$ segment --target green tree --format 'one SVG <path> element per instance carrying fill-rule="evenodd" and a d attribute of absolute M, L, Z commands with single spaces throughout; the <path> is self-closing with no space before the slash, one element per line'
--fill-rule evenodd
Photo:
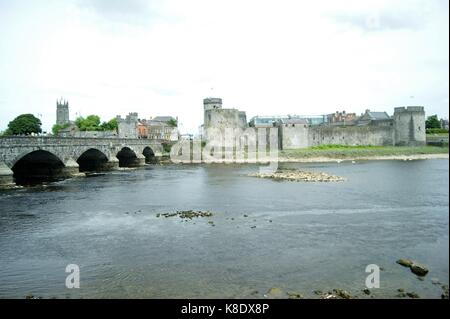
<path fill-rule="evenodd" d="M 117 131 L 118 127 L 118 123 L 116 118 L 114 118 L 107 122 L 103 122 L 101 125 L 102 129 L 106 131 Z"/>
<path fill-rule="evenodd" d="M 177 120 L 172 118 L 173 119 L 171 119 L 167 122 L 168 124 L 169 125 L 173 127 L 177 127 L 178 123 L 177 124 Z"/>
<path fill-rule="evenodd" d="M 31 114 L 22 114 L 17 117 L 12 121 L 8 125 L 7 135 L 29 135 L 33 133 L 41 133 L 42 131 L 41 126 L 42 124 L 40 120 Z"/>
<path fill-rule="evenodd" d="M 68 123 L 64 124 L 57 124 L 53 125 L 52 130 L 53 135 L 58 135 L 59 131 L 62 129 L 69 127 L 71 125 Z"/>
<path fill-rule="evenodd" d="M 426 124 L 426 129 L 432 129 L 441 128 L 441 124 L 439 120 L 437 115 L 433 115 L 428 117 L 425 124 Z"/>
<path fill-rule="evenodd" d="M 78 117 L 75 121 L 75 123 L 81 131 L 101 131 L 102 129 L 100 126 L 100 117 L 96 115 L 90 115 L 85 118 L 81 117 Z"/>

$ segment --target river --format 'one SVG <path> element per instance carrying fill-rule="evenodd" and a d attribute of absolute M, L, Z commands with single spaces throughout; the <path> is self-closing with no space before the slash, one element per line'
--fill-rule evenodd
<path fill-rule="evenodd" d="M 316 298 L 314 290 L 344 289 L 361 298 L 369 298 L 361 292 L 365 287 L 366 265 L 375 264 L 380 267 L 380 289 L 372 289 L 371 298 L 395 298 L 400 288 L 418 293 L 422 298 L 440 298 L 442 290 L 431 279 L 449 284 L 449 159 L 410 161 L 379 161 L 308 164 L 292 163 L 282 167 L 320 171 L 344 177 L 347 181 L 330 183 L 280 182 L 246 176 L 259 168 L 255 165 L 156 165 L 134 170 L 115 171 L 101 176 L 85 178 L 80 177 L 43 185 L 0 191 L 0 298 L 23 298 L 29 294 L 45 298 L 261 298 L 270 287 L 278 287 L 284 291 L 299 292 L 308 298 Z M 431 272 L 421 281 L 406 268 L 395 263 L 398 258 L 411 258 L 427 266 Z M 212 211 L 213 217 L 201 217 L 186 221 L 178 217 L 165 218 L 156 214 L 191 210 Z M 76 263 L 80 268 L 80 289 L 67 289 L 65 266 Z"/>

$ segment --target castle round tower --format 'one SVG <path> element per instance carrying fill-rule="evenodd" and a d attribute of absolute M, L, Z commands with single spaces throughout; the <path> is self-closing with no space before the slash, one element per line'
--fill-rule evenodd
<path fill-rule="evenodd" d="M 203 101 L 204 106 L 204 110 L 218 109 L 222 108 L 222 99 L 220 98 L 205 98 Z"/>
<path fill-rule="evenodd" d="M 209 111 L 213 110 L 222 109 L 222 99 L 220 98 L 213 98 L 209 97 L 211 98 L 206 98 L 203 100 L 204 110 L 204 127 L 206 127 L 210 126 L 211 118 L 210 112 Z"/>
<path fill-rule="evenodd" d="M 425 116 L 424 107 L 420 106 L 409 106 L 407 107 L 398 107 L 394 109 L 394 117 L 395 141 L 395 145 L 426 145 L 426 137 Z"/>

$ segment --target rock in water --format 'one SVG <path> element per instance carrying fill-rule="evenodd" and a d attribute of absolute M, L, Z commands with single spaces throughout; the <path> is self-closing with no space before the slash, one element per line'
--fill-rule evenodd
<path fill-rule="evenodd" d="M 283 293 L 281 289 L 276 287 L 273 287 L 269 289 L 266 295 L 269 298 L 281 298 Z"/>
<path fill-rule="evenodd" d="M 449 299 L 449 287 L 446 285 L 442 285 L 441 287 L 443 292 L 441 296 L 442 299 Z"/>
<path fill-rule="evenodd" d="M 333 292 L 339 297 L 345 299 L 351 299 L 351 297 L 350 293 L 342 289 L 334 289 Z"/>
<path fill-rule="evenodd" d="M 287 292 L 288 298 L 289 299 L 302 299 L 304 298 L 302 294 L 295 292 Z"/>
<path fill-rule="evenodd" d="M 408 267 L 416 275 L 421 277 L 426 276 L 429 271 L 427 268 L 411 260 L 407 259 L 401 259 L 397 260 L 397 263 L 405 267 Z"/>
<path fill-rule="evenodd" d="M 413 261 L 412 261 L 408 259 L 400 259 L 396 261 L 398 262 L 397 263 L 405 267 L 411 267 L 413 265 Z"/>
<path fill-rule="evenodd" d="M 410 267 L 411 271 L 418 276 L 422 276 L 420 277 L 426 276 L 429 271 L 427 268 L 421 265 L 413 263 Z"/>
<path fill-rule="evenodd" d="M 407 292 L 406 295 L 411 298 L 416 299 L 420 298 L 420 297 L 417 293 L 413 292 Z"/>
<path fill-rule="evenodd" d="M 252 173 L 247 176 L 250 176 L 262 178 L 267 178 L 279 181 L 283 180 L 290 181 L 320 182 L 325 182 L 344 181 L 345 179 L 341 177 L 327 174 L 322 172 L 312 172 L 295 170 L 291 170 L 285 169 L 287 170 L 278 170 L 272 173 Z"/>

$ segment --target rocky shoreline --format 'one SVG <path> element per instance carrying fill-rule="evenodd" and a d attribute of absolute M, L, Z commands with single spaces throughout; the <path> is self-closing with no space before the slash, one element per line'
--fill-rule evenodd
<path fill-rule="evenodd" d="M 272 173 L 251 173 L 247 176 L 262 178 L 266 178 L 281 181 L 295 181 L 300 182 L 298 181 L 309 182 L 334 182 L 345 181 L 346 179 L 342 177 L 328 174 L 323 172 L 306 171 L 294 170 L 289 170 L 286 169 L 282 170 L 278 170 Z"/>
<path fill-rule="evenodd" d="M 320 157 L 299 157 L 281 156 L 278 158 L 278 162 L 283 163 L 317 163 L 338 162 L 336 163 L 345 162 L 368 161 L 389 160 L 393 160 L 410 161 L 414 160 L 437 159 L 449 159 L 449 153 L 445 154 L 425 154 L 403 155 L 382 155 L 372 156 L 360 156 L 344 158 Z"/>

